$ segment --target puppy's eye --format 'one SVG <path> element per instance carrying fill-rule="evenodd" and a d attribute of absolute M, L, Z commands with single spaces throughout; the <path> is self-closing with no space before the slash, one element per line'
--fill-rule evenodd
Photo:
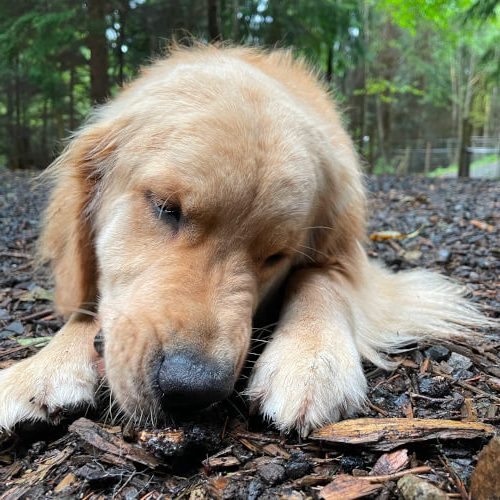
<path fill-rule="evenodd" d="M 182 210 L 179 204 L 174 202 L 158 200 L 153 199 L 154 206 L 157 218 L 162 220 L 171 226 L 176 230 L 178 229 L 182 215 Z"/>
<path fill-rule="evenodd" d="M 272 255 L 266 258 L 264 262 L 264 266 L 267 267 L 272 267 L 280 263 L 284 260 L 286 256 L 284 253 L 280 252 Z"/>

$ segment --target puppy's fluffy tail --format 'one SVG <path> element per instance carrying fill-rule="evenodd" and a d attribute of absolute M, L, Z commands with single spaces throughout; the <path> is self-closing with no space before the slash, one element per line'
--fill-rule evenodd
<path fill-rule="evenodd" d="M 493 322 L 481 314 L 477 308 L 464 297 L 467 290 L 443 276 L 426 270 L 415 270 L 393 273 L 370 261 L 363 252 L 358 273 L 361 280 L 356 286 L 353 316 L 358 348 L 363 357 L 383 368 L 391 368 L 394 364 L 385 357 L 384 353 L 394 353 L 419 340 L 428 339 L 450 338 L 454 336 L 471 334 L 481 328 L 492 326 Z"/>

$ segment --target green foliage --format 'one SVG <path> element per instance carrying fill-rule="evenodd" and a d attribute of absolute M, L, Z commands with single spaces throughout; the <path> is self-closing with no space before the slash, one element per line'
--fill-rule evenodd
<path fill-rule="evenodd" d="M 344 110 L 345 120 L 362 152 L 378 169 L 393 162 L 393 151 L 418 138 L 459 136 L 461 120 L 465 116 L 480 134 L 483 129 L 498 133 L 500 112 L 498 83 L 500 79 L 500 9 L 498 0 L 216 0 L 221 39 L 258 45 L 292 47 L 318 67 L 336 99 Z M 80 124 L 91 108 L 91 43 L 93 34 L 89 7 L 95 0 L 76 2 L 72 0 L 17 0 L 13 2 L 0 2 L 0 155 L 12 167 L 45 166 L 55 156 L 61 139 Z M 116 93 L 122 83 L 135 76 L 143 64 L 163 53 L 172 37 L 188 44 L 191 36 L 209 42 L 209 25 L 206 0 L 107 0 L 98 26 L 102 26 L 107 60 L 103 70 L 108 77 L 110 95 Z"/>
<path fill-rule="evenodd" d="M 353 91 L 353 95 L 359 95 L 378 96 L 382 102 L 389 103 L 394 103 L 398 101 L 398 96 L 409 94 L 416 96 L 423 96 L 424 92 L 412 85 L 405 83 L 400 83 L 381 78 L 369 78 L 366 82 L 365 88 Z"/>

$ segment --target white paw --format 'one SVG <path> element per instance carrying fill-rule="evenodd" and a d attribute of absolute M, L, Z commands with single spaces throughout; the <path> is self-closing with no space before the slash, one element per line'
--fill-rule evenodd
<path fill-rule="evenodd" d="M 0 433 L 10 431 L 16 424 L 26 421 L 45 421 L 56 424 L 64 413 L 83 404 L 93 404 L 95 389 L 97 382 L 97 372 L 91 360 L 82 358 L 81 354 L 75 359 L 66 352 L 59 352 L 50 351 L 50 345 L 33 357 L 19 362 L 8 368 L 0 371 Z"/>
<path fill-rule="evenodd" d="M 310 431 L 327 423 L 336 421 L 351 414 L 362 406 L 365 400 L 367 386 L 359 355 L 355 349 L 350 349 L 346 346 L 339 350 L 324 348 L 329 346 L 324 346 L 318 351 L 314 345 L 301 345 L 295 336 L 277 336 L 268 345 L 256 363 L 246 392 L 254 404 L 258 404 L 263 415 L 270 420 L 282 431 L 287 432 L 296 429 L 304 438 Z"/>

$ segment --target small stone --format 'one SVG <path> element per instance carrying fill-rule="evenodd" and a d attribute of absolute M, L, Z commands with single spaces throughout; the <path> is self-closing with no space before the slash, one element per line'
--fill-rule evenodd
<path fill-rule="evenodd" d="M 449 262 L 451 258 L 451 253 L 448 249 L 442 248 L 443 249 L 439 249 L 438 254 L 436 260 L 436 262 L 444 264 Z"/>
<path fill-rule="evenodd" d="M 464 402 L 464 398 L 461 394 L 457 392 L 453 392 L 452 395 L 452 399 L 447 401 L 444 406 L 446 409 L 451 410 L 459 410 L 462 406 Z"/>
<path fill-rule="evenodd" d="M 241 463 L 245 463 L 253 457 L 253 454 L 247 449 L 242 446 L 238 445 L 236 445 L 233 449 L 233 454 Z"/>
<path fill-rule="evenodd" d="M 312 466 L 310 462 L 303 461 L 305 462 L 288 462 L 285 466 L 285 471 L 287 476 L 291 479 L 297 479 L 307 474 L 312 471 Z"/>
<path fill-rule="evenodd" d="M 446 493 L 441 490 L 429 482 L 414 475 L 410 474 L 398 480 L 397 485 L 402 498 L 405 500 L 445 500 L 448 498 Z"/>
<path fill-rule="evenodd" d="M 419 388 L 421 393 L 430 397 L 436 398 L 440 398 L 445 396 L 449 394 L 450 390 L 450 384 L 447 379 L 441 376 L 434 377 L 423 377 L 419 382 Z"/>
<path fill-rule="evenodd" d="M 441 361 L 439 364 L 440 370 L 446 374 L 450 375 L 453 371 L 453 368 L 446 362 L 445 361 Z"/>
<path fill-rule="evenodd" d="M 0 308 L 0 320 L 8 320 L 10 316 L 8 311 L 6 310 L 8 309 Z"/>
<path fill-rule="evenodd" d="M 447 362 L 449 366 L 453 368 L 453 370 L 466 370 L 472 366 L 472 361 L 467 357 L 462 355 L 455 352 L 453 352 Z"/>
<path fill-rule="evenodd" d="M 117 483 L 123 478 L 124 470 L 113 467 L 108 469 L 105 469 L 94 464 L 86 464 L 75 471 L 75 475 L 89 482 L 94 488 L 98 485 L 102 487 Z"/>
<path fill-rule="evenodd" d="M 18 336 L 24 333 L 24 328 L 21 322 L 19 321 L 15 321 L 4 327 L 4 328 L 0 333 L 0 340 L 8 338 L 14 336 Z"/>
<path fill-rule="evenodd" d="M 289 461 L 285 465 L 285 471 L 288 478 L 293 479 L 297 479 L 304 476 L 310 472 L 313 467 L 312 463 L 308 461 L 306 457 L 303 453 L 299 452 L 292 455 Z"/>
<path fill-rule="evenodd" d="M 425 350 L 425 353 L 427 357 L 434 361 L 438 362 L 446 360 L 449 357 L 450 353 L 449 349 L 443 346 L 435 345 L 436 346 L 432 346 Z"/>
<path fill-rule="evenodd" d="M 270 463 L 265 465 L 258 471 L 259 475 L 265 483 L 272 486 L 277 484 L 281 482 L 285 479 L 285 469 L 282 465 L 275 463 Z"/>
<path fill-rule="evenodd" d="M 449 461 L 451 467 L 464 483 L 469 483 L 470 477 L 474 470 L 474 468 L 472 465 L 472 460 L 467 458 L 457 458 Z"/>
<path fill-rule="evenodd" d="M 466 380 L 473 377 L 474 373 L 468 370 L 460 369 L 458 370 L 454 370 L 453 374 L 453 378 L 456 380 Z"/>
<path fill-rule="evenodd" d="M 261 495 L 265 488 L 264 484 L 259 480 L 259 479 L 255 478 L 249 482 L 247 492 L 247 499 L 250 500 L 254 500 L 258 499 Z"/>
<path fill-rule="evenodd" d="M 491 500 L 500 499 L 500 437 L 497 436 L 491 439 L 488 445 L 484 447 L 479 456 L 476 467 L 471 479 L 471 497 L 477 500 Z"/>
<path fill-rule="evenodd" d="M 353 469 L 361 469 L 365 466 L 365 462 L 363 458 L 359 456 L 344 455 L 340 461 L 342 469 L 345 473 L 351 473 Z"/>

